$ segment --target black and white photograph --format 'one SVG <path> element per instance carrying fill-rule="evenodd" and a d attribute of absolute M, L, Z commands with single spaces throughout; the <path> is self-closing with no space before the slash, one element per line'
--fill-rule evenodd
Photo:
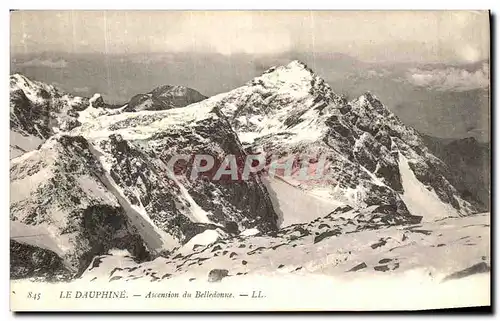
<path fill-rule="evenodd" d="M 10 215 L 10 309 L 14 311 L 398 311 L 491 306 L 490 11 L 459 10 L 414 11 L 308 10 L 254 11 L 166 10 L 11 10 L 10 15 Z"/>

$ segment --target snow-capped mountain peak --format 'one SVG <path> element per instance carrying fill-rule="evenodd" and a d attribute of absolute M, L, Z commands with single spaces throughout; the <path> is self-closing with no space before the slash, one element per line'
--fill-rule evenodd
<path fill-rule="evenodd" d="M 145 94 L 138 94 L 131 98 L 124 110 L 124 111 L 129 112 L 148 110 L 165 110 L 173 108 L 183 107 L 202 101 L 207 98 L 203 95 L 194 89 L 179 85 L 162 85 Z"/>
<path fill-rule="evenodd" d="M 267 135 L 284 131 L 296 125 L 306 118 L 310 120 L 314 119 L 324 108 L 333 103 L 342 105 L 346 100 L 342 97 L 335 94 L 327 83 L 304 64 L 298 61 L 293 61 L 287 65 L 270 68 L 261 75 L 250 81 L 245 85 L 227 93 L 218 95 L 207 99 L 213 105 L 219 107 L 233 125 L 243 143 L 251 144 L 254 140 Z M 318 134 L 312 135 L 317 138 Z"/>
<path fill-rule="evenodd" d="M 96 93 L 89 99 L 89 103 L 92 103 L 90 104 L 94 103 L 100 99 L 102 99 L 102 98 L 101 94 L 97 93 Z"/>
<path fill-rule="evenodd" d="M 43 103 L 43 101 L 49 98 L 53 95 L 59 95 L 60 93 L 58 89 L 51 85 L 46 84 L 41 82 L 31 80 L 23 75 L 19 74 L 14 74 L 10 76 L 10 91 L 22 90 L 25 95 L 32 101 L 38 103 Z"/>
<path fill-rule="evenodd" d="M 304 98 L 311 96 L 323 95 L 325 99 L 329 100 L 334 98 L 335 95 L 330 87 L 321 77 L 317 75 L 304 63 L 297 60 L 295 60 L 286 65 L 273 67 L 264 72 L 262 75 L 255 78 L 248 83 L 251 85 L 259 85 L 269 91 L 274 90 L 285 95 L 285 94 L 297 99 Z"/>
<path fill-rule="evenodd" d="M 255 151 L 261 151 L 282 157 L 299 154 L 314 157 L 323 153 L 328 159 L 328 179 L 310 184 L 306 182 L 289 182 L 316 195 L 354 207 L 387 206 L 382 212 L 387 212 L 387 208 L 403 217 L 411 214 L 400 196 L 405 194 L 399 154 L 404 156 L 417 178 L 433 193 L 431 197 L 451 206 L 452 210 L 442 215 L 462 215 L 474 211 L 474 206 L 463 200 L 450 183 L 443 177 L 448 177 L 446 166 L 428 151 L 416 130 L 403 124 L 376 96 L 368 92 L 349 102 L 343 97 L 334 93 L 328 84 L 300 61 L 293 61 L 287 65 L 271 68 L 245 85 L 227 93 L 210 98 L 207 101 L 220 109 L 226 116 L 242 142 Z M 422 211 L 413 211 L 419 215 Z"/>
<path fill-rule="evenodd" d="M 88 98 L 82 97 L 77 97 L 62 91 L 55 86 L 32 80 L 20 74 L 15 74 L 10 76 L 10 109 L 11 131 L 11 158 L 18 156 L 25 152 L 35 149 L 44 141 L 56 132 L 69 130 L 80 125 L 78 119 L 78 112 L 83 110 L 89 106 Z"/>
<path fill-rule="evenodd" d="M 276 89 L 283 92 L 290 91 L 294 93 L 306 95 L 310 91 L 312 79 L 316 77 L 310 70 L 308 70 L 306 65 L 298 61 L 293 61 L 287 65 L 270 68 L 260 76 L 251 81 L 251 83 L 257 83 L 267 89 Z"/>

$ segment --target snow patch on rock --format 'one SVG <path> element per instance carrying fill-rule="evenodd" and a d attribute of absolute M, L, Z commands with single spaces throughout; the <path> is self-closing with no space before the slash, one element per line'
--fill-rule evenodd
<path fill-rule="evenodd" d="M 241 232 L 240 235 L 243 236 L 253 236 L 258 234 L 261 232 L 256 228 L 250 228 L 252 229 L 247 229 Z"/>
<path fill-rule="evenodd" d="M 418 180 L 408 164 L 408 160 L 399 152 L 399 168 L 401 175 L 404 192 L 401 196 L 405 203 L 408 209 L 413 215 L 422 216 L 425 221 L 429 221 L 452 216 L 460 216 L 458 212 L 450 205 L 441 201 L 437 195 L 433 190 L 429 190 L 425 185 Z"/>
<path fill-rule="evenodd" d="M 192 252 L 195 245 L 201 245 L 205 246 L 211 244 L 215 242 L 221 237 L 220 233 L 216 230 L 215 230 L 208 229 L 203 232 L 196 235 L 192 238 L 185 244 L 179 249 L 179 253 L 181 253 L 184 255 L 188 254 Z"/>

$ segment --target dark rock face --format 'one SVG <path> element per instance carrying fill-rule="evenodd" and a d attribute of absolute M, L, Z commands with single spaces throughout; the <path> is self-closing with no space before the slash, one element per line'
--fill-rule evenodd
<path fill-rule="evenodd" d="M 229 271 L 225 269 L 214 269 L 209 272 L 208 279 L 209 282 L 220 282 L 223 278 L 228 276 Z"/>
<path fill-rule="evenodd" d="M 103 108 L 107 107 L 107 105 L 104 101 L 104 100 L 102 96 L 98 96 L 92 103 L 92 107 L 97 108 Z"/>
<path fill-rule="evenodd" d="M 83 213 L 79 224 L 82 231 L 82 236 L 90 246 L 90 250 L 79 257 L 80 263 L 80 267 L 79 272 L 83 272 L 94 256 L 106 253 L 112 249 L 122 249 L 127 250 L 139 261 L 143 261 L 151 259 L 142 239 L 133 226 L 131 226 L 122 210 L 106 206 L 94 206 L 86 209 Z"/>
<path fill-rule="evenodd" d="M 429 136 L 423 135 L 423 139 L 427 147 L 448 166 L 447 179 L 452 182 L 463 198 L 472 202 L 478 203 L 479 207 L 486 211 L 490 209 L 490 188 L 491 182 L 490 177 L 491 173 L 490 169 L 491 165 L 490 160 L 490 146 L 486 143 L 480 143 L 473 137 L 455 140 L 447 140 Z"/>
<path fill-rule="evenodd" d="M 10 77 L 10 82 L 11 130 L 18 132 L 24 135 L 32 135 L 39 138 L 46 139 L 54 133 L 53 127 L 59 128 L 64 126 L 63 130 L 69 130 L 80 125 L 77 120 L 78 114 L 73 111 L 83 111 L 88 105 L 88 98 L 76 97 L 63 92 L 53 86 L 30 80 L 23 76 L 15 74 Z"/>
<path fill-rule="evenodd" d="M 238 235 L 240 231 L 239 230 L 237 223 L 233 221 L 229 221 L 225 223 L 225 229 L 226 229 L 228 233 L 236 235 L 237 233 Z"/>
<path fill-rule="evenodd" d="M 128 202 L 133 205 L 144 207 L 151 219 L 161 228 L 181 239 L 182 235 L 179 229 L 183 224 L 182 216 L 175 204 L 175 195 L 180 194 L 180 190 L 171 180 L 158 174 L 161 169 L 153 163 L 150 160 L 144 153 L 129 142 L 125 140 L 119 135 L 110 135 L 108 140 L 101 142 L 100 147 L 104 152 L 109 153 L 112 163 L 110 174 L 114 182 L 119 186 Z"/>
<path fill-rule="evenodd" d="M 68 278 L 72 273 L 65 267 L 64 262 L 57 254 L 49 250 L 16 241 L 11 239 L 10 242 L 10 279 L 19 279 L 31 277 L 41 278 L 42 280 L 49 281 L 55 281 Z"/>
<path fill-rule="evenodd" d="M 448 203 L 459 212 L 466 214 L 478 210 L 475 203 L 460 202 L 461 194 L 456 190 L 457 185 L 445 163 L 430 153 L 425 144 L 421 135 L 412 128 L 406 126 L 372 95 L 368 93 L 351 103 L 354 107 L 351 112 L 357 113 L 356 117 L 350 117 L 356 120 L 356 126 L 364 131 L 365 135 L 369 134 L 370 139 L 363 140 L 363 149 L 368 155 L 357 160 L 369 170 L 372 165 L 370 156 L 373 156 L 373 160 L 378 160 L 377 169 L 374 173 L 377 177 L 382 178 L 385 183 L 395 191 L 399 193 L 404 193 L 401 183 L 401 176 L 399 172 L 399 163 L 398 154 L 401 153 L 408 161 L 411 169 L 419 181 L 433 190 L 443 203 Z"/>
<path fill-rule="evenodd" d="M 461 200 L 453 181 L 447 180 L 447 166 L 427 150 L 418 132 L 406 126 L 370 92 L 350 102 L 343 97 L 336 95 L 329 86 L 301 62 L 293 62 L 286 66 L 272 68 L 262 76 L 256 78 L 246 85 L 219 97 L 212 103 L 225 114 L 237 134 L 258 137 L 245 148 L 249 151 L 260 151 L 283 159 L 289 156 L 304 155 L 322 155 L 327 157 L 326 176 L 310 188 L 332 189 L 336 199 L 342 199 L 354 189 L 359 196 L 356 200 L 345 199 L 345 203 L 360 207 L 379 205 L 379 216 L 387 215 L 387 222 L 397 222 L 414 221 L 401 197 L 405 193 L 400 170 L 400 155 L 406 158 L 417 179 L 434 191 L 443 203 L 448 203 L 460 213 L 467 214 L 478 210 L 473 205 Z M 272 130 L 268 124 L 273 124 Z"/>
<path fill-rule="evenodd" d="M 13 91 L 10 95 L 10 103 L 13 108 L 11 118 L 11 129 L 22 131 L 35 136 L 41 136 L 41 138 L 47 138 L 53 133 L 49 126 L 51 121 L 50 111 L 50 107 L 48 103 L 46 103 L 36 106 L 29 100 L 21 89 Z"/>
<path fill-rule="evenodd" d="M 347 272 L 355 272 L 363 269 L 367 267 L 366 263 L 364 262 L 361 263 L 355 266 Z"/>
<path fill-rule="evenodd" d="M 207 98 L 207 97 L 201 94 L 197 91 L 193 89 L 182 86 L 165 85 L 158 87 L 151 91 L 152 96 L 156 97 L 164 103 L 169 104 L 176 107 L 182 107 L 198 102 Z"/>
<path fill-rule="evenodd" d="M 336 236 L 340 234 L 341 234 L 340 230 L 331 230 L 321 233 L 314 238 L 314 243 L 316 243 L 320 242 L 324 239 L 332 236 Z"/>
<path fill-rule="evenodd" d="M 165 110 L 173 108 L 183 107 L 203 100 L 207 98 L 195 90 L 184 86 L 163 85 L 163 86 L 158 87 L 146 94 L 139 94 L 132 97 L 124 111 L 129 112 L 145 110 Z"/>
<path fill-rule="evenodd" d="M 190 182 L 187 186 L 189 192 L 198 205 L 207 211 L 211 212 L 213 221 L 222 223 L 228 220 L 238 222 L 245 228 L 257 226 L 261 231 L 265 232 L 276 229 L 276 217 L 269 197 L 258 177 L 252 177 L 246 181 L 232 181 L 228 182 L 199 179 Z M 204 154 L 213 156 L 216 160 L 216 164 L 221 163 L 224 156 L 229 154 L 236 155 L 245 155 L 234 133 L 229 127 L 227 123 L 221 119 L 215 122 L 206 121 L 199 123 L 192 131 L 186 132 L 183 128 L 181 132 L 171 132 L 171 138 L 164 137 L 161 144 L 156 148 L 156 154 L 165 162 L 174 155 L 173 150 L 170 146 L 175 145 L 176 152 L 183 154 Z M 208 146 L 204 144 L 192 144 L 196 136 L 209 140 L 213 143 Z M 225 203 L 213 202 L 213 194 L 224 195 Z M 184 137 L 189 139 L 179 140 L 173 140 L 174 137 Z M 232 215 L 227 217 L 228 208 L 231 208 Z"/>
<path fill-rule="evenodd" d="M 480 262 L 463 270 L 456 272 L 453 273 L 444 278 L 442 282 L 451 280 L 464 278 L 471 275 L 482 273 L 486 273 L 490 272 L 491 268 L 488 264 L 484 262 Z"/>
<path fill-rule="evenodd" d="M 74 96 L 50 85 L 30 79 L 18 74 L 10 75 L 10 102 L 11 158 L 14 158 L 37 147 L 54 134 L 61 132 L 67 132 L 82 125 L 79 119 L 80 113 L 90 106 L 96 109 L 91 112 L 94 116 L 112 113 L 114 109 L 122 107 L 105 103 L 102 97 L 97 94 L 91 99 L 84 97 Z"/>
<path fill-rule="evenodd" d="M 178 126 L 159 130 L 146 140 L 125 140 L 119 135 L 111 134 L 107 140 L 102 140 L 99 144 L 100 149 L 106 154 L 111 165 L 111 177 L 123 192 L 131 204 L 143 207 L 155 224 L 183 243 L 187 242 L 193 235 L 192 231 L 203 231 L 198 224 L 194 224 L 189 217 L 194 209 L 185 194 L 187 193 L 200 208 L 207 213 L 207 218 L 212 222 L 224 225 L 230 221 L 235 223 L 228 227 L 234 233 L 241 228 L 258 227 L 263 233 L 277 229 L 277 218 L 266 190 L 258 177 L 252 177 L 248 180 L 235 182 L 215 181 L 205 177 L 189 178 L 190 172 L 178 179 L 173 179 L 165 166 L 172 157 L 179 155 L 212 155 L 216 160 L 216 164 L 221 162 L 226 155 L 246 155 L 226 120 L 214 110 L 213 117 L 201 120 L 191 126 Z M 149 119 L 140 117 L 123 123 L 116 123 L 110 127 L 117 131 L 125 126 L 130 129 Z M 212 228 L 207 223 L 205 228 Z"/>

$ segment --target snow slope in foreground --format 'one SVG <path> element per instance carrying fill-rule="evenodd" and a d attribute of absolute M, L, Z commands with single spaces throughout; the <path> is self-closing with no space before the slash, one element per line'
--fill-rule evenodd
<path fill-rule="evenodd" d="M 436 282 L 440 282 L 456 273 L 463 278 L 470 274 L 488 272 L 490 268 L 490 254 L 489 213 L 467 217 L 452 218 L 412 225 L 354 231 L 349 229 L 352 225 L 349 220 L 341 219 L 334 221 L 324 219 L 302 225 L 292 226 L 276 237 L 263 236 L 236 237 L 197 247 L 188 255 L 183 255 L 184 249 L 173 253 L 167 258 L 159 257 L 153 261 L 130 265 L 130 258 L 111 255 L 99 257 L 101 264 L 88 269 L 82 277 L 100 280 L 124 281 L 143 280 L 162 283 L 177 279 L 206 280 L 209 272 L 213 269 L 227 269 L 229 274 L 228 281 L 237 276 L 268 275 L 281 276 L 290 275 L 327 275 L 345 280 L 372 276 L 389 275 L 395 277 L 413 271 L 420 271 Z M 345 226 L 335 225 L 340 222 L 346 222 Z"/>

